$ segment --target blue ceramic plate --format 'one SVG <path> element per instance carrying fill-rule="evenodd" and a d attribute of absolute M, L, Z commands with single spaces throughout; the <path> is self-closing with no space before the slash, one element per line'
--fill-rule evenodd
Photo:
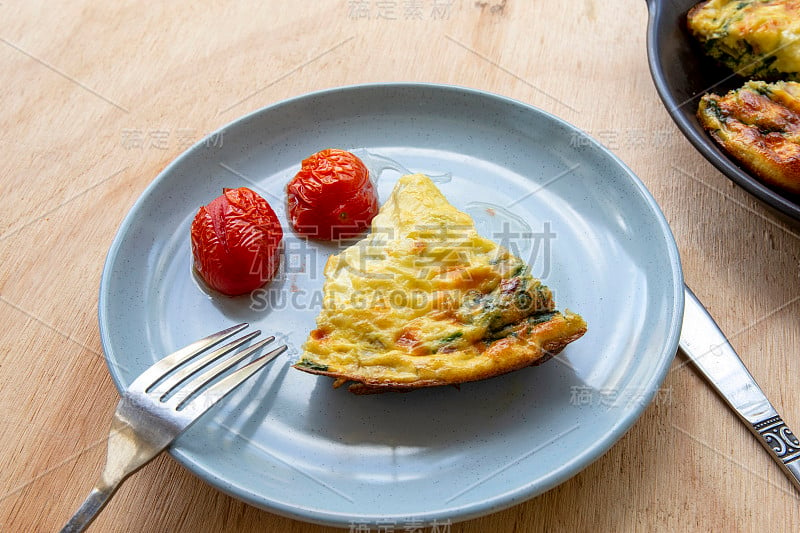
<path fill-rule="evenodd" d="M 655 395 L 676 352 L 683 307 L 683 291 L 679 257 L 671 232 L 657 204 L 637 177 L 614 156 L 573 126 L 520 102 L 470 89 L 422 84 L 388 84 L 338 88 L 291 99 L 247 115 L 198 143 L 168 166 L 144 192 L 122 224 L 108 255 L 100 290 L 99 325 L 109 368 L 117 387 L 122 389 L 154 361 L 195 339 L 243 320 L 289 344 L 289 351 L 182 435 L 169 452 L 181 463 L 216 488 L 263 509 L 302 520 L 333 525 L 428 523 L 463 520 L 512 506 L 558 485 L 602 455 L 634 422 Z M 319 310 L 323 263 L 337 247 L 306 242 L 294 236 L 286 219 L 283 190 L 304 157 L 326 147 L 356 149 L 369 161 L 383 202 L 403 168 L 435 175 L 442 193 L 456 206 L 474 215 L 480 231 L 521 255 L 554 291 L 558 305 L 582 313 L 589 325 L 588 333 L 549 363 L 478 383 L 362 398 L 331 387 L 333 381 L 290 369 Z M 219 195 L 223 187 L 248 186 L 261 193 L 274 207 L 286 230 L 282 273 L 265 290 L 240 298 L 212 298 L 201 290 L 191 275 L 190 223 L 198 207 Z"/>

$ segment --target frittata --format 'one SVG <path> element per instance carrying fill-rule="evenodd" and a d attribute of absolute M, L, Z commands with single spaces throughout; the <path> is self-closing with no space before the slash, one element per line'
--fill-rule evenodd
<path fill-rule="evenodd" d="M 328 259 L 324 271 L 323 308 L 294 368 L 335 378 L 334 387 L 350 382 L 349 391 L 362 394 L 456 384 L 488 378 L 545 361 L 586 332 L 586 322 L 573 312 L 556 310 L 550 290 L 531 275 L 527 264 L 504 248 L 478 234 L 471 218 L 451 205 L 428 177 L 419 174 L 403 176 L 373 222 L 368 237 Z"/>
<path fill-rule="evenodd" d="M 699 103 L 698 116 L 700 122 L 718 143 L 763 181 L 795 194 L 800 194 L 800 82 L 778 82 L 771 84 L 761 81 L 748 81 L 742 88 L 734 90 L 724 96 L 705 94 Z"/>
<path fill-rule="evenodd" d="M 687 15 L 688 28 L 703 45 L 708 54 L 729 67 L 741 76 L 769 80 L 783 79 L 800 81 L 800 0 L 708 0 L 695 6 Z"/>

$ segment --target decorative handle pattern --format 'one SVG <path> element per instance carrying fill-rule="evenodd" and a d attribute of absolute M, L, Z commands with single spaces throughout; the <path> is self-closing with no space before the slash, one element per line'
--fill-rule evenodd
<path fill-rule="evenodd" d="M 779 416 L 775 416 L 763 421 L 753 424 L 755 430 L 775 453 L 775 454 L 784 464 L 788 464 L 800 459 L 800 440 L 793 434 L 791 430 Z"/>

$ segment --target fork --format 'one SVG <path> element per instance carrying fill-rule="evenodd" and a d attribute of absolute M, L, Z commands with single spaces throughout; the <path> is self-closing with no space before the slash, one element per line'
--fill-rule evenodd
<path fill-rule="evenodd" d="M 202 353 L 248 327 L 248 323 L 242 323 L 199 340 L 165 357 L 144 371 L 123 393 L 113 417 L 109 434 L 106 464 L 98 482 L 80 507 L 62 529 L 62 533 L 83 532 L 99 513 L 125 479 L 155 457 L 217 402 L 287 349 L 285 344 L 237 369 L 204 390 L 203 388 L 275 338 L 270 336 L 252 345 L 219 363 L 214 365 L 238 348 L 262 333 L 255 330 L 199 358 Z M 194 377 L 200 370 L 205 370 L 201 375 Z"/>

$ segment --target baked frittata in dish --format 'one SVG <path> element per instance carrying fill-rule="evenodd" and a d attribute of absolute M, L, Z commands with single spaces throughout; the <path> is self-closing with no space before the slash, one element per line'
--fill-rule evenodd
<path fill-rule="evenodd" d="M 720 145 L 763 181 L 795 194 L 800 194 L 800 82 L 778 82 L 770 84 L 762 81 L 748 81 L 742 88 L 731 91 L 725 95 L 707 94 L 702 97 L 698 110 L 698 119 L 703 126 Z"/>
<path fill-rule="evenodd" d="M 741 76 L 768 80 L 786 79 L 800 81 L 800 0 L 710 0 L 700 3 L 690 10 L 687 16 L 688 28 L 703 45 L 708 54 L 732 69 Z"/>
<path fill-rule="evenodd" d="M 556 310 L 550 290 L 530 274 L 527 264 L 504 248 L 479 235 L 470 216 L 452 206 L 428 177 L 419 174 L 403 176 L 372 222 L 370 235 L 328 260 L 324 269 L 323 306 L 295 369 L 335 378 L 334 387 L 350 382 L 349 391 L 359 394 L 406 390 L 443 385 L 453 385 L 492 377 L 545 361 L 585 333 L 587 324 L 579 314 Z"/>

